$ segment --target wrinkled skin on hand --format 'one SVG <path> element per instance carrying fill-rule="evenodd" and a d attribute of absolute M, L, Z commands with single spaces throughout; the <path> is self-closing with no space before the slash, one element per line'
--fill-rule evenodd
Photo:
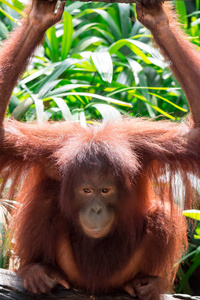
<path fill-rule="evenodd" d="M 160 300 L 160 293 L 162 289 L 162 285 L 161 281 L 159 277 L 152 276 L 148 276 L 143 278 L 138 278 L 134 280 L 130 283 L 125 286 L 124 289 L 127 293 L 134 297 L 136 297 L 142 300 Z"/>
<path fill-rule="evenodd" d="M 28 17 L 29 21 L 33 23 L 38 24 L 43 31 L 45 31 L 52 26 L 61 20 L 62 15 L 64 10 L 65 2 L 63 1 L 60 5 L 57 12 L 55 13 L 56 8 L 58 1 L 56 0 L 33 0 L 32 3 L 30 12 Z"/>
<path fill-rule="evenodd" d="M 49 291 L 58 284 L 59 284 L 69 290 L 70 286 L 63 275 L 58 271 L 57 270 L 43 265 L 37 264 L 33 264 L 27 266 L 23 268 L 18 272 L 21 277 L 22 277 L 24 281 L 23 280 L 24 289 L 28 290 L 31 293 L 38 294 L 50 292 Z"/>
<path fill-rule="evenodd" d="M 140 23 L 141 23 L 147 28 L 151 31 L 154 32 L 161 28 L 169 25 L 169 21 L 168 18 L 163 9 L 163 3 L 160 1 L 153 0 L 145 1 L 147 0 L 143 0 L 136 4 L 137 16 L 137 17 Z"/>

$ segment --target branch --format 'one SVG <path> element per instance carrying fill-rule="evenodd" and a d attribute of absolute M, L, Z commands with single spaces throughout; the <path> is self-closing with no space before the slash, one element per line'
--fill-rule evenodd
<path fill-rule="evenodd" d="M 131 3 L 138 3 L 141 1 L 137 0 L 78 0 L 81 2 L 98 2 L 113 3 L 128 3 L 126 4 Z M 164 2 L 173 2 L 173 0 L 161 0 Z M 194 1 L 192 0 L 176 0 L 179 1 L 185 1 L 183 2 L 188 1 L 186 2 L 190 1 Z M 74 1 L 78 1 L 76 0 L 70 0 L 74 2 Z"/>
<path fill-rule="evenodd" d="M 33 296 L 24 290 L 22 286 L 22 281 L 17 274 L 11 271 L 0 269 L 0 300 L 32 300 L 36 299 L 45 300 L 59 300 L 63 299 L 80 300 L 86 300 L 90 299 L 97 300 L 133 300 L 132 297 L 127 294 L 123 293 L 123 294 L 118 293 L 110 295 L 105 295 L 99 296 L 89 295 L 81 291 L 71 289 L 67 290 L 59 286 L 53 289 L 52 292 L 38 296 Z M 162 300 L 166 300 L 195 299 L 199 299 L 188 295 L 182 296 L 174 295 L 174 297 L 171 295 L 163 295 Z"/>

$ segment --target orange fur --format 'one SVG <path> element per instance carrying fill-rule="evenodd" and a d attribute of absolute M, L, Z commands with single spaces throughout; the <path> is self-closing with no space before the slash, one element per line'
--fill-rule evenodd
<path fill-rule="evenodd" d="M 9 121 L 5 123 L 6 132 L 3 146 L 1 150 L 1 162 L 2 174 L 8 173 L 20 180 L 19 165 L 21 169 L 21 181 L 26 173 L 26 178 L 18 197 L 21 204 L 15 216 L 13 226 L 15 231 L 16 253 L 20 258 L 22 266 L 38 262 L 54 266 L 57 265 L 56 256 L 56 246 L 60 238 L 64 234 L 62 222 L 66 223 L 68 219 L 64 212 L 70 210 L 70 201 L 62 202 L 59 198 L 61 186 L 66 184 L 66 189 L 70 189 L 70 181 L 65 182 L 66 170 L 69 174 L 67 178 L 71 178 L 74 169 L 82 169 L 81 165 L 95 157 L 99 153 L 104 153 L 108 160 L 111 170 L 118 170 L 123 178 L 124 185 L 123 190 L 130 191 L 132 199 L 124 199 L 121 204 L 121 222 L 126 224 L 128 231 L 130 216 L 134 217 L 135 211 L 144 216 L 146 227 L 145 233 L 148 237 L 148 243 L 140 251 L 145 251 L 140 268 L 138 272 L 170 278 L 174 277 L 173 264 L 180 258 L 186 244 L 186 229 L 184 219 L 174 203 L 174 194 L 170 192 L 167 182 L 161 178 L 168 177 L 168 182 L 172 181 L 175 174 L 179 173 L 182 178 L 186 188 L 185 197 L 188 202 L 191 183 L 185 175 L 189 173 L 199 176 L 199 158 L 197 148 L 199 143 L 197 138 L 199 130 L 190 128 L 187 124 L 175 124 L 168 122 L 156 122 L 138 119 L 125 119 L 120 121 L 83 128 L 78 124 L 65 122 L 56 124 L 28 125 L 13 121 Z M 118 287 L 131 279 L 130 262 L 129 267 L 125 264 L 120 267 L 119 272 L 116 270 L 108 281 L 111 287 Z M 13 197 L 16 185 L 11 185 L 9 192 Z M 80 283 L 78 287 L 88 288 L 84 283 Z M 53 172 L 49 168 L 50 162 Z M 105 285 L 106 291 L 109 286 Z M 69 278 L 71 274 L 66 274 Z"/>
<path fill-rule="evenodd" d="M 13 217 L 12 228 L 16 244 L 15 251 L 20 260 L 20 273 L 27 287 L 27 281 L 36 283 L 39 276 L 48 277 L 47 284 L 56 273 L 57 281 L 65 286 L 55 270 L 59 270 L 76 288 L 83 288 L 90 292 L 106 292 L 113 289 L 124 289 L 129 283 L 138 291 L 134 280 L 138 278 L 145 289 L 146 283 L 142 284 L 147 276 L 160 276 L 163 287 L 168 287 L 173 280 L 176 271 L 173 267 L 174 263 L 179 260 L 187 244 L 187 233 L 185 221 L 176 203 L 179 186 L 175 180 L 182 179 L 184 189 L 181 197 L 184 201 L 184 207 L 190 207 L 192 201 L 196 199 L 193 187 L 192 176 L 200 177 L 200 145 L 199 136 L 200 110 L 198 100 L 199 95 L 200 63 L 199 55 L 182 34 L 173 17 L 164 11 L 161 4 L 137 6 L 138 18 L 151 30 L 156 42 L 169 62 L 171 68 L 186 94 L 190 105 L 193 119 L 190 123 L 175 124 L 170 122 L 126 118 L 83 128 L 75 122 L 45 123 L 41 125 L 21 123 L 13 120 L 5 121 L 0 128 L 0 175 L 2 179 L 0 191 L 3 195 L 6 186 L 5 198 L 12 199 L 17 197 L 18 203 Z M 117 208 L 115 227 L 102 239 L 95 241 L 85 236 L 77 219 L 77 213 L 73 197 L 73 183 L 81 172 L 95 166 L 95 161 L 101 162 L 101 171 L 114 175 L 121 198 Z M 49 1 L 33 0 L 29 15 L 22 23 L 21 28 L 15 31 L 0 53 L 0 123 L 4 117 L 11 92 L 35 48 L 41 40 L 45 30 L 60 19 L 64 8 L 63 4 L 55 16 L 54 11 L 57 1 Z M 146 299 L 157 300 L 162 289 L 152 284 L 153 294 Z M 142 294 L 138 294 L 141 299 L 145 299 Z M 33 291 L 39 292 L 32 285 Z M 151 277 L 148 283 L 151 285 Z"/>

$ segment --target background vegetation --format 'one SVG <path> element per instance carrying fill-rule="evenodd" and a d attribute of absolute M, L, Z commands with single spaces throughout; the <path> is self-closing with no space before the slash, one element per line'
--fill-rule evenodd
<path fill-rule="evenodd" d="M 68 1 L 66 6 L 62 22 L 51 28 L 47 32 L 44 43 L 38 50 L 29 67 L 14 92 L 10 102 L 8 114 L 17 119 L 28 121 L 36 119 L 40 122 L 50 119 L 55 120 L 72 118 L 79 121 L 84 125 L 87 120 L 102 118 L 115 118 L 120 112 L 139 116 L 162 117 L 177 120 L 187 111 L 187 102 L 159 52 L 150 44 L 150 34 L 136 19 L 135 6 L 130 4 L 116 4 L 73 2 Z M 16 24 L 23 8 L 22 3 L 17 0 L 1 0 L 2 4 L 0 8 L 0 36 L 2 41 Z M 197 43 L 197 36 L 198 30 L 191 31 Z"/>
<path fill-rule="evenodd" d="M 77 120 L 84 126 L 93 119 L 100 119 L 109 120 L 120 116 L 120 114 L 157 118 L 158 119 L 165 118 L 178 121 L 187 113 L 188 107 L 186 99 L 159 52 L 151 44 L 151 37 L 149 31 L 141 26 L 137 19 L 134 4 L 116 4 L 73 2 L 67 1 L 62 22 L 51 28 L 47 32 L 43 43 L 35 53 L 26 72 L 18 83 L 11 98 L 7 115 L 19 120 L 43 122 L 43 120 Z M 177 0 L 175 4 L 183 26 L 192 42 L 199 47 L 200 23 L 200 0 L 184 2 Z M 0 0 L 0 45 L 17 24 L 22 15 L 25 2 L 17 0 Z M 180 291 L 191 293 L 200 293 L 196 287 L 190 281 L 192 272 L 188 272 L 195 262 L 195 266 L 191 271 L 197 270 L 200 262 L 200 251 L 197 243 L 193 241 L 187 260 L 186 267 L 181 267 L 179 279 L 185 278 L 179 288 Z M 6 267 L 8 263 L 8 249 L 12 249 L 6 238 L 4 219 L 9 217 L 8 213 L 11 209 L 12 201 L 0 199 L 0 263 L 0 267 Z"/>

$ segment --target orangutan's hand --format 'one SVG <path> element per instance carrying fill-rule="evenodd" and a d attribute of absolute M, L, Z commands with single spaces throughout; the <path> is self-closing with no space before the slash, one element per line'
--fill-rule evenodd
<path fill-rule="evenodd" d="M 67 289 L 71 288 L 69 284 L 63 276 L 63 275 L 58 272 L 58 271 L 46 266 L 38 264 L 31 264 L 21 268 L 18 272 L 18 273 L 23 280 L 23 284 L 25 289 L 31 293 L 36 294 L 47 293 L 58 284 L 59 284 Z"/>
<path fill-rule="evenodd" d="M 163 3 L 161 2 L 156 2 L 156 0 L 151 0 L 147 3 L 146 4 L 147 0 L 142 0 L 141 2 L 136 4 L 137 16 L 138 20 L 147 28 L 152 32 L 156 32 L 160 29 L 164 27 L 169 25 L 169 23 L 168 18 L 163 9 Z M 157 3 L 152 3 L 155 2 Z"/>
<path fill-rule="evenodd" d="M 45 31 L 59 21 L 60 21 L 64 10 L 65 2 L 62 2 L 59 7 L 57 13 L 55 13 L 56 6 L 58 2 L 57 0 L 33 0 L 32 3 L 28 19 L 30 23 L 37 24 L 42 31 Z"/>

